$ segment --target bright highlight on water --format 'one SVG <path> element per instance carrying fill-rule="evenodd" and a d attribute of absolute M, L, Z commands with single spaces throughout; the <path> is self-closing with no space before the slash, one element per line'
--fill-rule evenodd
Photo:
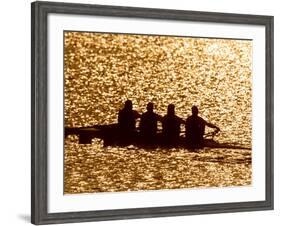
<path fill-rule="evenodd" d="M 168 104 L 174 103 L 177 115 L 185 120 L 191 113 L 190 109 L 194 105 L 198 106 L 202 117 L 218 126 L 221 130 L 215 141 L 222 143 L 230 142 L 251 148 L 252 86 L 252 42 L 244 40 L 217 39 L 119 34 L 111 34 L 76 32 L 65 32 L 64 54 L 65 100 L 64 108 L 65 127 L 85 127 L 96 125 L 117 123 L 118 112 L 123 106 L 124 102 L 128 99 L 132 100 L 133 106 L 140 113 L 145 112 L 147 103 L 153 101 L 156 114 L 165 116 Z M 205 187 L 238 186 L 250 185 L 252 180 L 251 150 L 204 148 L 192 153 L 182 148 L 160 148 L 151 150 L 139 148 L 134 146 L 120 147 L 104 147 L 101 139 L 93 139 L 91 144 L 80 144 L 77 135 L 71 135 L 65 138 L 64 175 L 64 192 L 68 194 L 87 192 L 129 191 Z"/>

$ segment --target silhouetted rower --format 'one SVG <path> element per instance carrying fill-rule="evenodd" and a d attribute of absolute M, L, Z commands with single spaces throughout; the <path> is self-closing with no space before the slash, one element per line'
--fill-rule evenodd
<path fill-rule="evenodd" d="M 220 130 L 218 127 L 213 124 L 206 121 L 202 118 L 198 116 L 198 110 L 197 106 L 193 106 L 192 109 L 192 115 L 188 117 L 185 124 L 186 134 L 187 144 L 192 148 L 202 148 L 204 145 L 204 140 L 205 126 L 212 127 L 210 128 L 214 128 L 218 131 Z"/>
<path fill-rule="evenodd" d="M 180 131 L 180 125 L 185 123 L 184 120 L 179 117 L 175 115 L 175 107 L 173 104 L 169 104 L 168 107 L 167 111 L 167 115 L 164 116 L 162 122 L 162 126 L 163 130 L 162 132 L 163 138 L 163 142 L 165 142 L 167 144 L 175 144 L 178 142 Z"/>
<path fill-rule="evenodd" d="M 151 102 L 147 104 L 147 111 L 141 115 L 140 126 L 140 130 L 141 136 L 144 142 L 148 144 L 152 144 L 156 142 L 157 124 L 157 122 L 162 120 L 162 117 L 154 112 L 153 109 L 154 108 L 153 103 L 152 104 Z"/>
<path fill-rule="evenodd" d="M 122 139 L 127 141 L 128 143 L 132 141 L 129 139 L 133 139 L 135 135 L 136 131 L 136 119 L 140 117 L 140 115 L 137 111 L 133 110 L 132 100 L 127 100 L 125 103 L 124 108 L 119 111 L 118 118 L 118 124 L 119 134 Z"/>

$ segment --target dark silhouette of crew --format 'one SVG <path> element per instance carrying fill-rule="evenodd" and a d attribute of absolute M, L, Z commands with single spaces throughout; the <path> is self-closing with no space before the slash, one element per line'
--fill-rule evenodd
<path fill-rule="evenodd" d="M 214 128 L 218 131 L 220 131 L 219 127 L 218 127 L 213 124 L 206 121 L 202 118 L 198 116 L 198 111 L 199 113 L 197 106 L 193 106 L 192 109 L 192 115 L 187 118 L 185 123 L 186 137 L 187 143 L 190 148 L 202 148 L 204 145 L 204 140 L 205 126 L 212 127 L 210 128 Z"/>
<path fill-rule="evenodd" d="M 154 107 L 153 103 L 149 102 L 147 105 L 147 111 L 141 115 L 140 126 L 139 125 L 140 133 L 141 137 L 143 142 L 147 144 L 152 144 L 156 142 L 157 127 L 157 123 L 158 121 L 162 121 L 162 117 L 153 111 Z"/>
<path fill-rule="evenodd" d="M 167 114 L 163 117 L 162 124 L 162 129 L 163 141 L 164 143 L 169 145 L 172 144 L 177 144 L 178 140 L 179 140 L 180 130 L 180 125 L 185 123 L 184 120 L 177 116 L 176 117 L 175 110 L 175 105 L 173 104 L 169 104 L 167 110 Z"/>
<path fill-rule="evenodd" d="M 132 142 L 136 135 L 136 119 L 140 117 L 140 115 L 137 111 L 133 110 L 132 100 L 127 100 L 125 103 L 124 108 L 119 111 L 118 118 L 118 126 L 120 138 L 121 138 L 123 143 L 128 143 Z"/>

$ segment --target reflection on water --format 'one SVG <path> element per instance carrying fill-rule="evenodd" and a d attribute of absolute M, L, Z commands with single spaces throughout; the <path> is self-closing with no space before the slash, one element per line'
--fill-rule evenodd
<path fill-rule="evenodd" d="M 216 141 L 236 143 L 250 147 L 251 143 L 252 82 L 251 77 L 252 42 L 245 40 L 236 40 L 136 35 L 106 34 L 79 32 L 65 32 L 64 54 L 65 98 L 64 111 L 65 126 L 75 127 L 114 123 L 117 121 L 117 113 L 126 99 L 131 99 L 137 112 L 144 112 L 146 104 L 151 101 L 155 103 L 157 113 L 165 115 L 167 106 L 171 103 L 175 104 L 177 115 L 185 119 L 190 115 L 190 107 L 195 104 L 199 107 L 199 113 L 203 118 L 221 127 L 221 132 Z M 143 150 L 132 147 L 124 148 L 103 148 L 99 140 L 95 140 L 92 145 L 78 145 L 77 137 L 73 136 L 65 139 L 65 165 L 64 169 L 65 177 L 65 193 L 95 192 L 102 191 L 118 191 L 197 187 L 251 185 L 251 151 L 240 150 L 206 149 L 196 152 L 190 152 L 181 149 L 165 150 Z"/>
<path fill-rule="evenodd" d="M 192 152 L 182 149 L 141 150 L 133 147 L 125 148 L 102 148 L 101 143 L 97 141 L 90 145 L 80 145 L 68 139 L 65 146 L 65 193 L 98 192 L 121 191 L 149 190 L 156 189 L 171 189 L 182 188 L 205 187 L 238 186 L 251 184 L 251 151 L 247 150 L 204 149 L 197 152 Z"/>

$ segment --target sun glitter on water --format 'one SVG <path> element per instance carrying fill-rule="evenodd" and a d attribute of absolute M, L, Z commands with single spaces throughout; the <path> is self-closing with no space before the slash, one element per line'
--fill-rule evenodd
<path fill-rule="evenodd" d="M 103 124 L 116 123 L 118 111 L 126 99 L 131 99 L 137 111 L 144 112 L 146 104 L 151 101 L 155 103 L 157 113 L 164 115 L 168 104 L 175 103 L 177 115 L 185 119 L 190 113 L 191 106 L 195 104 L 199 106 L 200 114 L 203 118 L 216 124 L 223 129 L 218 139 L 222 142 L 233 142 L 251 146 L 252 80 L 252 42 L 248 40 L 239 40 L 160 36 L 116 34 L 77 32 L 64 32 L 64 76 L 65 108 L 64 117 L 65 125 L 71 127 L 91 126 L 97 124 Z M 145 150 L 117 148 L 103 148 L 100 142 L 96 141 L 91 145 L 79 145 L 75 137 L 65 139 L 65 170 L 64 187 L 65 193 L 142 190 L 200 187 L 247 185 L 251 183 L 251 151 L 242 153 L 232 150 L 206 150 L 195 154 L 180 150 L 156 152 L 149 152 Z"/>

